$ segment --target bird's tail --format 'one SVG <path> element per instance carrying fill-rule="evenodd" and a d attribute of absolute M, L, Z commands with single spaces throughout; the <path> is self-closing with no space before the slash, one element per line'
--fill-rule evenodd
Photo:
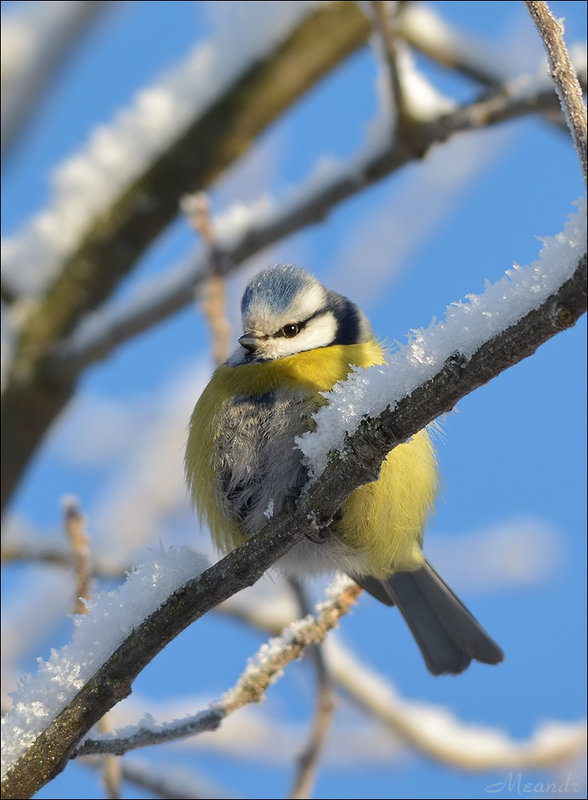
<path fill-rule="evenodd" d="M 435 675 L 450 673 L 458 674 L 464 671 L 473 659 L 490 664 L 500 663 L 505 658 L 502 651 L 429 563 L 425 560 L 423 567 L 413 572 L 400 572 L 382 580 L 369 576 L 355 578 L 361 587 L 387 605 L 397 605 L 417 642 L 429 671 Z"/>

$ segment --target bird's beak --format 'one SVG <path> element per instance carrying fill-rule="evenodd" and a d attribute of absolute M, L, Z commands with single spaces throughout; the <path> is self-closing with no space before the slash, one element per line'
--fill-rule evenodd
<path fill-rule="evenodd" d="M 245 334 L 238 339 L 241 346 L 251 353 L 254 353 L 257 349 L 259 344 L 259 340 L 256 336 L 249 334 Z"/>

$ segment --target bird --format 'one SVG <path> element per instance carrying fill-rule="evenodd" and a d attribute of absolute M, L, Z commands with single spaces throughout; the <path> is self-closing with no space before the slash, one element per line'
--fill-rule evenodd
<path fill-rule="evenodd" d="M 190 497 L 218 549 L 225 554 L 267 525 L 269 517 L 293 508 L 309 479 L 308 468 L 294 439 L 315 427 L 313 415 L 327 400 L 324 395 L 356 368 L 386 363 L 386 351 L 374 334 L 367 317 L 353 301 L 327 288 L 310 272 L 292 264 L 278 264 L 262 270 L 247 284 L 241 300 L 242 333 L 237 350 L 214 373 L 195 406 L 189 421 L 184 470 Z M 378 601 L 399 608 L 432 675 L 463 673 L 473 660 L 495 665 L 505 658 L 501 649 L 423 556 L 424 525 L 433 508 L 439 481 L 437 461 L 431 435 L 426 428 L 388 453 L 377 480 L 356 489 L 342 506 L 323 539 L 305 538 L 279 559 L 277 565 L 284 574 L 297 578 L 335 572 L 345 572 Z"/>

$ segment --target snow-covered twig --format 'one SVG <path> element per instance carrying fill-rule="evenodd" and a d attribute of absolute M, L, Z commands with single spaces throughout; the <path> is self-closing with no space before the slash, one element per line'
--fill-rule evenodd
<path fill-rule="evenodd" d="M 73 753 L 72 757 L 101 754 L 122 755 L 130 751 L 140 748 L 169 742 L 202 733 L 216 730 L 226 715 L 221 703 L 215 703 L 205 710 L 184 719 L 158 725 L 152 722 L 147 722 L 134 727 L 132 733 L 122 730 L 110 737 L 89 738 Z"/>
<path fill-rule="evenodd" d="M 186 719 L 159 726 L 152 723 L 133 728 L 132 733 L 119 732 L 118 738 L 102 737 L 98 739 L 88 739 L 76 750 L 76 756 L 112 753 L 120 755 L 132 749 L 169 741 L 202 732 L 216 729 L 227 716 L 249 704 L 260 702 L 269 686 L 281 677 L 284 668 L 291 662 L 302 657 L 308 648 L 322 641 L 328 631 L 337 625 L 340 618 L 350 610 L 361 590 L 352 580 L 346 579 L 344 583 L 330 590 L 328 600 L 319 607 L 316 617 L 307 616 L 290 624 L 282 633 L 265 644 L 251 660 L 234 688 L 228 691 L 221 700 L 211 704 L 209 708 Z"/>
<path fill-rule="evenodd" d="M 520 59 L 516 56 L 520 49 L 513 46 L 510 58 L 508 52 L 491 48 L 482 40 L 476 40 L 470 32 L 466 34 L 458 30 L 438 14 L 438 10 L 424 3 L 412 2 L 401 4 L 398 16 L 398 32 L 407 43 L 437 63 L 460 72 L 483 86 L 494 88 L 501 86 L 516 69 Z M 552 107 L 538 110 L 547 120 L 565 132 L 568 130 L 560 109 Z M 584 44 L 578 47 L 578 58 L 575 63 L 584 91 L 586 88 L 586 61 Z"/>
<path fill-rule="evenodd" d="M 496 87 L 503 84 L 512 70 L 513 65 L 505 61 L 504 51 L 493 48 L 481 39 L 474 37 L 470 31 L 466 34 L 458 30 L 439 14 L 439 9 L 427 4 L 418 2 L 400 3 L 398 18 L 398 31 L 408 44 L 442 65 L 461 72 L 482 85 Z"/>
<path fill-rule="evenodd" d="M 390 682 L 373 672 L 334 637 L 329 637 L 324 643 L 326 664 L 330 677 L 357 703 L 367 712 L 382 723 L 403 742 L 434 761 L 459 770 L 478 771 L 544 768 L 557 766 L 580 755 L 586 744 L 586 721 L 568 722 L 551 722 L 540 725 L 527 740 L 513 740 L 501 730 L 464 723 L 444 708 L 431 704 L 406 700 L 397 695 Z M 223 718 L 223 700 L 208 709 L 186 719 L 158 725 L 151 722 L 134 727 L 131 732 L 119 731 L 117 737 L 89 739 L 78 749 L 76 756 L 102 753 L 124 753 L 136 748 L 181 738 L 215 728 Z M 275 668 L 298 656 L 281 637 L 264 646 L 254 661 L 257 665 L 246 680 L 254 685 L 253 697 L 259 700 L 260 682 L 263 687 L 273 674 Z M 286 630 L 300 629 L 296 641 L 305 629 L 314 631 L 312 621 L 300 620 Z M 233 692 L 242 693 L 244 681 L 242 677 Z M 333 601 L 324 605 L 330 615 Z M 301 639 L 304 644 L 307 639 L 306 633 Z"/>

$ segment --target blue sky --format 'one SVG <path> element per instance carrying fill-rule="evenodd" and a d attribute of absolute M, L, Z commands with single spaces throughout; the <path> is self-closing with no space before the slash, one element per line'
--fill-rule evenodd
<path fill-rule="evenodd" d="M 506 662 L 497 669 L 476 665 L 459 678 L 434 679 L 427 673 L 399 615 L 366 597 L 342 624 L 340 635 L 372 668 L 389 677 L 403 697 L 447 707 L 467 723 L 498 727 L 514 738 L 527 738 L 545 720 L 575 721 L 585 717 L 586 401 L 585 316 L 576 327 L 545 344 L 536 354 L 463 400 L 444 421 L 439 456 L 444 485 L 437 511 L 426 533 L 426 551 L 506 652 Z M 363 306 L 379 336 L 394 341 L 442 316 L 448 305 L 500 278 L 513 262 L 528 264 L 538 256 L 541 236 L 557 234 L 584 189 L 579 166 L 568 136 L 531 116 L 455 140 L 335 209 L 325 222 L 286 239 L 251 261 L 229 283 L 230 318 L 236 323 L 239 296 L 248 277 L 269 262 L 297 262 Z M 138 560 L 143 547 L 181 543 L 204 547 L 181 487 L 181 445 L 171 435 L 181 428 L 211 367 L 206 351 L 208 335 L 199 313 L 191 306 L 127 345 L 85 373 L 69 412 L 54 427 L 16 496 L 13 512 L 44 536 L 59 535 L 60 497 L 75 493 L 88 515 L 95 550 Z M 115 3 L 80 44 L 44 100 L 3 174 L 3 236 L 8 238 L 49 201 L 51 169 L 84 142 L 94 126 L 108 121 L 144 85 L 154 80 L 199 41 L 236 22 L 234 4 L 159 2 Z M 215 214 L 233 202 L 251 202 L 266 191 L 281 199 L 309 174 L 320 155 L 348 158 L 361 147 L 378 108 L 374 54 L 366 47 L 270 127 L 250 153 L 210 190 Z M 233 621 L 210 616 L 190 628 L 144 671 L 134 686 L 146 712 L 163 700 L 213 698 L 229 688 L 264 637 Z M 505 776 L 496 773 L 466 774 L 410 755 L 351 767 L 328 759 L 319 774 L 315 797 L 486 797 L 485 788 Z M 541 45 L 521 2 L 431 3 L 446 20 L 497 48 L 516 73 L 536 70 Z M 194 766 L 241 796 L 277 797 L 288 791 L 291 769 L 272 754 L 269 762 L 226 757 L 213 751 L 152 748 L 139 755 L 151 763 Z M 144 280 L 163 273 L 197 247 L 194 234 L 181 218 L 155 243 L 112 301 L 125 306 Z M 303 730 L 314 698 L 311 675 L 305 663 L 292 665 L 260 710 Z M 52 590 L 64 577 L 58 572 L 44 584 L 35 567 L 6 567 L 4 614 L 15 611 L 23 597 Z M 42 798 L 104 797 L 94 773 L 74 763 L 38 795 Z M 53 619 L 33 651 L 20 653 L 20 670 L 33 671 L 35 658 L 67 640 L 71 622 Z M 551 3 L 555 15 L 566 17 L 567 43 L 585 41 L 586 4 L 582 2 Z M 474 95 L 471 82 L 417 61 L 439 89 L 462 101 Z M 479 564 L 461 557 L 460 542 L 489 543 L 463 552 L 487 554 Z M 161 482 L 167 493 L 151 518 L 149 492 Z M 356 726 L 363 717 L 344 703 L 339 724 Z M 533 786 L 547 773 L 524 773 Z M 147 797 L 136 789 L 126 788 L 124 797 Z"/>

